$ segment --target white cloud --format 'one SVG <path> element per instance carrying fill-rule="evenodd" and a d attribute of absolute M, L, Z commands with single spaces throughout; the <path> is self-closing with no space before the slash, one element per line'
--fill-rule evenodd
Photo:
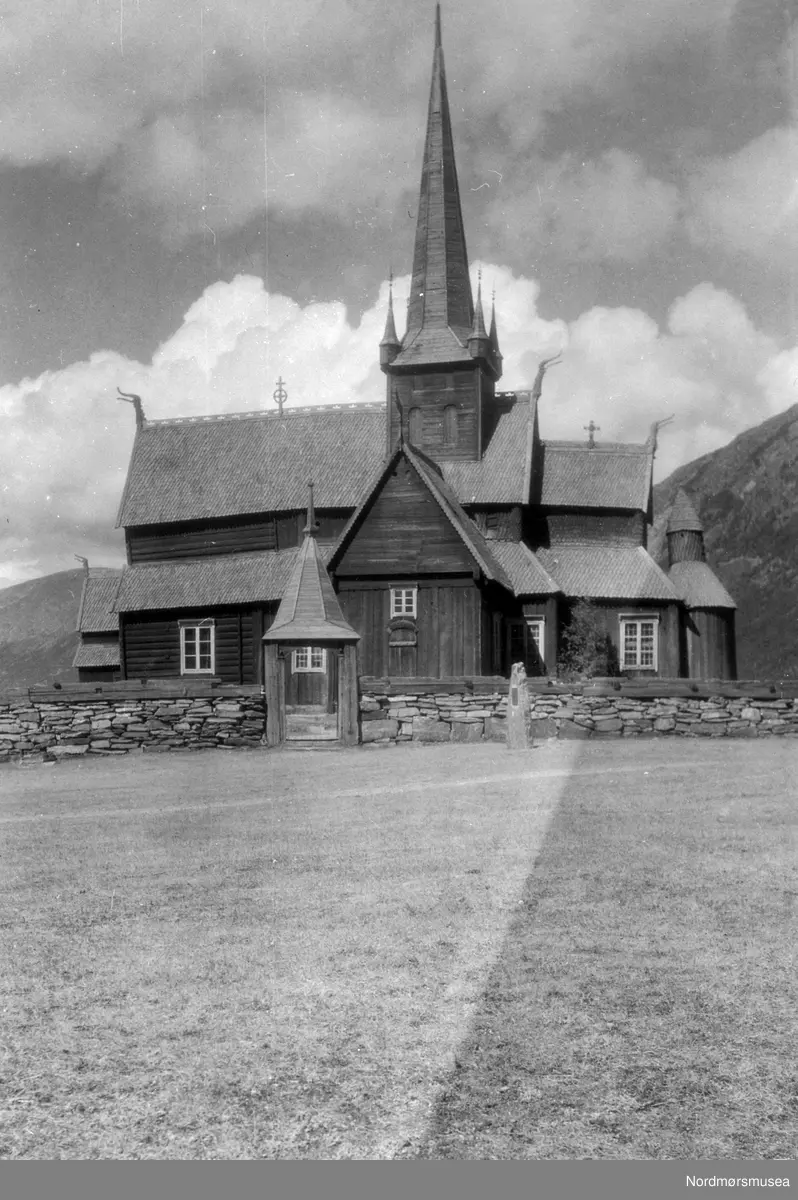
<path fill-rule="evenodd" d="M 149 419 L 273 408 L 272 394 L 278 375 L 286 381 L 290 406 L 384 400 L 385 383 L 377 362 L 387 303 L 387 283 L 358 324 L 351 324 L 341 304 L 310 304 L 304 308 L 284 296 L 267 294 L 260 279 L 243 276 L 211 285 L 189 309 L 181 326 L 146 365 L 108 351 L 95 354 L 87 361 L 0 388 L 0 416 L 5 434 L 0 450 L 0 579 L 10 582 L 74 565 L 73 554 L 87 554 L 96 565 L 120 561 L 121 541 L 113 527 L 134 435 L 133 411 L 118 401 L 116 388 L 140 394 Z M 582 439 L 584 425 L 594 419 L 606 440 L 644 440 L 652 421 L 675 414 L 676 420 L 661 437 L 659 475 L 712 448 L 794 402 L 798 372 L 798 348 L 784 349 L 754 327 L 741 304 L 727 293 L 703 283 L 673 305 L 666 330 L 637 308 L 591 309 L 571 324 L 545 320 L 537 313 L 538 284 L 498 265 L 481 264 L 486 292 L 495 286 L 505 372 L 500 386 L 507 390 L 531 386 L 540 360 L 563 348 L 563 361 L 546 376 L 540 413 L 543 436 Z M 394 283 L 397 317 L 403 313 L 409 286 L 407 275 Z"/>

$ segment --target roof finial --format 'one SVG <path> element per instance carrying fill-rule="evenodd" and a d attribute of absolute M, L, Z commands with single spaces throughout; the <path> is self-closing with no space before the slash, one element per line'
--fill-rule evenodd
<path fill-rule="evenodd" d="M 600 430 L 600 427 L 591 419 L 589 425 L 582 427 L 589 433 L 588 444 L 589 448 L 595 448 L 595 439 L 594 434 Z"/>
<path fill-rule="evenodd" d="M 385 327 L 382 339 L 380 343 L 380 364 L 383 369 L 390 364 L 399 352 L 401 344 L 397 336 L 393 310 L 393 269 L 391 268 L 389 278 L 389 287 L 388 308 Z"/>
<path fill-rule="evenodd" d="M 307 536 L 314 537 L 319 527 L 318 523 L 315 518 L 314 499 L 314 484 L 312 478 L 308 482 L 309 497 L 308 501 L 307 520 L 303 532 Z"/>
<path fill-rule="evenodd" d="M 142 429 L 145 421 L 141 397 L 135 394 L 124 393 L 117 387 L 119 398 L 126 402 L 131 403 L 134 407 L 137 431 Z"/>
<path fill-rule="evenodd" d="M 82 563 L 83 567 L 84 573 L 87 577 L 89 574 L 89 562 L 88 558 L 78 555 L 74 555 L 76 560 Z"/>
<path fill-rule="evenodd" d="M 278 407 L 278 415 L 283 416 L 283 407 L 288 397 L 284 382 L 280 376 L 277 381 L 277 385 L 273 393 L 273 397 Z"/>

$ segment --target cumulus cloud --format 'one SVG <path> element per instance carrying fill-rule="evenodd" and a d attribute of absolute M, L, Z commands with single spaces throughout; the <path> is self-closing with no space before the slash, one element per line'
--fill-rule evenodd
<path fill-rule="evenodd" d="M 678 189 L 648 174 L 640 160 L 618 149 L 610 149 L 596 161 L 581 162 L 568 153 L 552 164 L 537 164 L 515 188 L 512 198 L 500 197 L 492 207 L 489 220 L 494 228 L 540 249 L 553 250 L 573 261 L 601 262 L 610 259 L 631 263 L 643 258 L 663 242 L 675 228 L 682 207 Z"/>
<path fill-rule="evenodd" d="M 378 349 L 388 301 L 385 282 L 374 305 L 354 324 L 341 304 L 300 305 L 285 296 L 268 294 L 259 278 L 243 276 L 211 285 L 188 310 L 180 327 L 146 365 L 111 352 L 97 352 L 87 361 L 0 388 L 0 413 L 5 431 L 0 453 L 0 578 L 6 583 L 73 566 L 73 553 L 87 554 L 97 566 L 121 561 L 121 538 L 112 531 L 134 436 L 133 413 L 117 399 L 116 388 L 141 394 L 149 419 L 269 409 L 278 375 L 286 381 L 290 405 L 383 401 L 386 383 L 378 367 Z M 660 476 L 795 402 L 798 348 L 783 347 L 757 329 L 737 299 L 705 282 L 674 303 L 664 329 L 642 310 L 593 308 L 570 324 L 543 319 L 538 312 L 539 284 L 504 267 L 483 263 L 483 283 L 496 287 L 505 389 L 530 387 L 540 359 L 562 349 L 564 360 L 545 377 L 540 426 L 544 436 L 582 439 L 584 425 L 594 419 L 607 440 L 643 440 L 653 420 L 676 415 L 661 439 L 658 467 Z M 409 288 L 408 276 L 395 281 L 396 315 L 403 313 Z"/>

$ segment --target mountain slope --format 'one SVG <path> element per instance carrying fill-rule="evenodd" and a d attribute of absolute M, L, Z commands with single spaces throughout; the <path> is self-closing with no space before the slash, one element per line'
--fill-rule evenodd
<path fill-rule="evenodd" d="M 77 680 L 77 673 L 71 666 L 77 643 L 76 626 L 84 574 L 81 568 L 42 577 L 0 590 L 0 690 L 50 682 L 56 678 L 60 681 Z"/>
<path fill-rule="evenodd" d="M 737 602 L 738 669 L 740 678 L 780 679 L 798 678 L 798 404 L 739 436 L 727 446 L 681 467 L 654 489 L 655 522 L 650 547 L 654 557 L 665 558 L 665 529 L 669 509 L 679 488 L 683 487 L 695 504 L 704 526 L 708 561 Z"/>

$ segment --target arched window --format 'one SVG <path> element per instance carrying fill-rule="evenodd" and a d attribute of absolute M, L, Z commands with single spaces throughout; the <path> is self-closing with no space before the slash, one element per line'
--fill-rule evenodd
<path fill-rule="evenodd" d="M 409 440 L 413 445 L 420 446 L 422 438 L 422 409 L 419 407 L 412 407 L 409 413 L 409 421 L 408 436 Z"/>
<path fill-rule="evenodd" d="M 447 446 L 453 446 L 457 444 L 458 422 L 458 414 L 456 405 L 447 405 L 444 409 L 444 444 Z"/>

